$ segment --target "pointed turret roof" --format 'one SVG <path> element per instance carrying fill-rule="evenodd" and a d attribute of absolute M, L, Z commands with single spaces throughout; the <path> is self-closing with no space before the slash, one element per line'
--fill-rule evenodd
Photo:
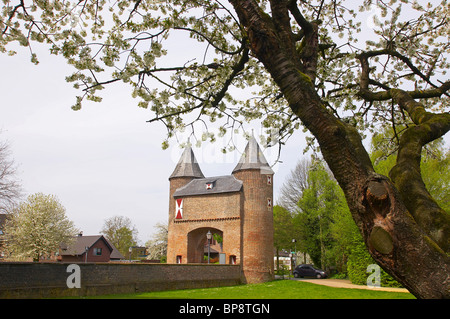
<path fill-rule="evenodd" d="M 191 147 L 187 146 L 184 150 L 179 160 L 179 161 L 169 179 L 176 177 L 186 177 L 201 178 L 205 178 L 201 170 Z"/>
<path fill-rule="evenodd" d="M 273 170 L 272 170 L 264 156 L 254 136 L 251 136 L 243 154 L 242 155 L 240 161 L 234 169 L 232 173 L 242 170 L 253 169 L 260 169 L 262 174 L 274 174 Z"/>

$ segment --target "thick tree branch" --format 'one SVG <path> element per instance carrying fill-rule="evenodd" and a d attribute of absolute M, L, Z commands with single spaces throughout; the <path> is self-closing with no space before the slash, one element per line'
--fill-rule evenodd
<path fill-rule="evenodd" d="M 357 95 L 367 101 L 384 101 L 389 100 L 393 98 L 390 88 L 385 85 L 369 79 L 368 83 L 376 86 L 383 87 L 384 91 L 373 92 L 368 89 L 361 89 L 361 83 L 360 85 L 360 89 Z M 450 89 L 450 81 L 444 83 L 439 87 L 427 90 L 423 90 L 405 91 L 411 98 L 416 99 L 424 99 L 440 97 L 447 94 Z"/>
<path fill-rule="evenodd" d="M 406 64 L 414 74 L 415 74 L 424 80 L 425 82 L 434 87 L 436 87 L 436 85 L 431 82 L 429 78 L 425 75 L 413 64 L 409 58 L 401 54 L 395 50 L 391 48 L 386 48 L 386 49 L 371 51 L 361 53 L 358 57 L 360 59 L 368 59 L 368 58 L 382 55 L 386 55 L 398 58 L 400 60 Z"/>
<path fill-rule="evenodd" d="M 423 146 L 447 133 L 450 129 L 450 114 L 446 113 L 440 114 L 435 114 L 426 111 L 422 104 L 415 101 L 405 92 L 401 90 L 393 89 L 391 93 L 394 100 L 401 108 L 407 112 L 412 120 L 416 125 L 405 130 L 400 138 L 397 162 L 390 172 L 390 177 L 399 191 L 406 206 L 416 221 L 432 240 L 436 242 L 442 250 L 448 253 L 450 249 L 450 214 L 444 211 L 436 202 L 429 193 L 424 184 L 420 171 L 421 154 Z"/>
<path fill-rule="evenodd" d="M 288 7 L 295 20 L 304 32 L 305 34 L 314 32 L 313 31 L 313 27 L 311 23 L 305 19 L 305 18 L 301 13 L 296 3 L 298 1 L 294 0 L 291 0 Z"/>
<path fill-rule="evenodd" d="M 289 3 L 289 10 L 293 16 L 296 21 L 302 29 L 304 36 L 302 40 L 300 55 L 301 60 L 303 69 L 301 70 L 309 77 L 314 84 L 316 77 L 318 56 L 319 48 L 318 33 L 318 29 L 319 21 L 315 21 L 311 22 L 307 21 L 301 13 L 296 3 L 296 0 L 290 0 Z"/>

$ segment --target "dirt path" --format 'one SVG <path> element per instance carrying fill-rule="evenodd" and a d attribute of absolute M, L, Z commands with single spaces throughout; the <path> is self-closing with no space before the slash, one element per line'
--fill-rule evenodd
<path fill-rule="evenodd" d="M 377 287 L 371 287 L 364 285 L 358 285 L 352 284 L 349 280 L 341 279 L 315 279 L 295 278 L 291 278 L 291 280 L 305 281 L 306 282 L 333 287 L 340 288 L 365 289 L 381 291 L 398 292 L 404 292 L 408 293 L 409 291 L 405 288 Z"/>

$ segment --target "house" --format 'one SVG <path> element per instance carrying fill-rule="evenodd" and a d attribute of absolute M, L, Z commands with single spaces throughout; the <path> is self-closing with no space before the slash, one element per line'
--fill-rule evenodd
<path fill-rule="evenodd" d="M 68 246 L 64 244 L 61 245 L 59 252 L 58 261 L 65 262 L 107 262 L 125 259 L 123 255 L 102 235 L 84 236 L 80 233 L 75 239 L 73 243 Z"/>
<path fill-rule="evenodd" d="M 292 266 L 295 267 L 296 265 L 303 264 L 313 264 L 313 262 L 311 258 L 308 253 L 297 251 L 298 252 L 293 252 L 288 249 L 281 249 L 278 251 L 278 255 L 277 257 L 277 252 L 274 248 L 274 267 L 277 271 L 277 264 L 279 264 L 281 268 L 282 264 L 283 265 L 287 267 L 287 269 L 292 270 Z M 278 257 L 278 262 L 277 260 Z"/>
<path fill-rule="evenodd" d="M 232 264 L 240 264 L 242 268 L 243 282 L 254 283 L 272 280 L 274 275 L 273 264 L 273 179 L 274 173 L 265 158 L 255 138 L 251 136 L 242 156 L 230 175 L 205 177 L 202 172 L 191 147 L 187 146 L 184 150 L 173 172 L 169 177 L 170 189 L 167 259 L 167 263 L 203 263 L 209 251 L 210 258 L 215 260 L 218 256 L 221 263 Z M 220 245 L 211 241 L 213 237 L 220 238 Z"/>
<path fill-rule="evenodd" d="M 142 246 L 132 246 L 131 249 L 131 257 L 129 253 L 127 257 L 130 259 L 130 257 L 134 260 L 141 260 L 146 258 L 147 257 L 147 253 L 146 252 L 147 248 Z"/>

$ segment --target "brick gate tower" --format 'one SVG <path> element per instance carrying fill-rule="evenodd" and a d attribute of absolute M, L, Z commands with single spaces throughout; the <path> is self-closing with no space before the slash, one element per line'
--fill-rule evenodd
<path fill-rule="evenodd" d="M 211 244 L 215 244 L 212 252 L 220 256 L 220 262 L 230 264 L 241 264 L 242 282 L 250 283 L 263 282 L 274 279 L 273 262 L 273 171 L 268 164 L 255 138 L 252 135 L 239 162 L 230 175 L 211 177 L 204 177 L 196 160 L 191 147 L 187 146 L 169 179 L 170 183 L 168 239 L 167 258 L 167 263 L 198 263 L 205 262 L 206 249 L 211 250 Z M 207 241 L 207 233 L 212 233 L 216 239 L 220 238 L 218 243 L 213 240 Z"/>
<path fill-rule="evenodd" d="M 244 282 L 264 282 L 273 279 L 274 268 L 273 239 L 273 177 L 274 173 L 268 164 L 258 144 L 252 135 L 239 162 L 232 173 L 237 179 L 243 181 L 243 209 L 244 211 L 242 223 L 242 252 L 243 256 L 242 267 Z"/>

